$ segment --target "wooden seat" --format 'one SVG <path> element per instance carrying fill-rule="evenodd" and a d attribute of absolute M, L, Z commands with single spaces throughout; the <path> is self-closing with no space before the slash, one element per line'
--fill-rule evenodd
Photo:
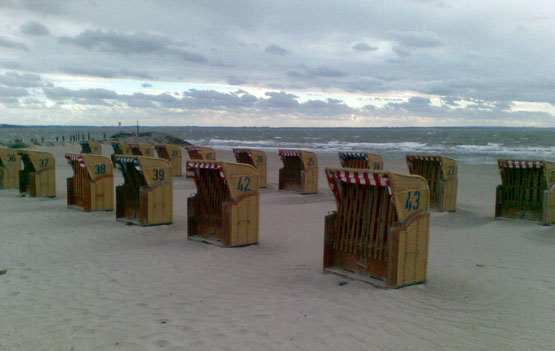
<path fill-rule="evenodd" d="M 546 225 L 555 223 L 555 162 L 551 162 L 543 160 L 515 160 L 499 159 L 498 163 L 501 179 L 501 185 L 497 185 L 496 196 L 496 200 L 495 217 L 522 218 L 537 220 Z"/>
<path fill-rule="evenodd" d="M 318 160 L 315 153 L 301 150 L 291 150 L 281 149 L 279 151 L 279 155 L 283 163 L 284 167 L 279 170 L 279 190 L 291 190 L 296 191 L 302 194 L 313 194 L 318 192 Z"/>
<path fill-rule="evenodd" d="M 114 190 L 113 171 L 113 166 L 110 159 L 101 155 L 68 153 L 64 156 L 72 168 L 74 173 L 73 177 L 67 178 L 67 203 L 68 207 L 75 207 L 83 209 L 85 211 L 112 211 L 114 207 L 114 201 L 113 194 Z"/>
<path fill-rule="evenodd" d="M 445 211 L 456 212 L 457 188 L 458 188 L 457 165 L 455 160 L 446 156 L 432 155 L 407 155 L 406 157 L 409 173 L 422 176 L 427 180 L 430 190 L 430 198 L 431 204 L 435 206 L 441 211 Z"/>
<path fill-rule="evenodd" d="M 19 171 L 19 187 L 20 193 L 28 193 L 30 197 L 48 197 L 52 198 L 56 196 L 55 160 L 53 155 L 47 152 L 31 150 L 29 149 L 20 149 L 18 153 L 23 163 L 23 169 Z"/>
<path fill-rule="evenodd" d="M 253 166 L 239 163 L 209 161 L 197 162 L 189 161 L 186 166 L 187 177 L 195 180 L 197 195 L 188 198 L 188 237 L 195 240 L 199 240 L 227 247 L 243 246 L 258 243 L 259 219 L 259 205 L 258 172 Z"/>
<path fill-rule="evenodd" d="M 233 149 L 234 154 L 237 162 L 242 163 L 249 164 L 253 166 L 257 169 L 259 178 L 259 188 L 267 188 L 267 157 L 265 152 L 263 151 L 251 149 Z"/>
<path fill-rule="evenodd" d="M 116 217 L 118 220 L 132 223 L 144 226 L 149 225 L 171 224 L 173 220 L 173 195 L 172 170 L 171 166 L 167 160 L 143 156 L 116 156 L 115 160 L 118 167 L 122 172 L 124 179 L 124 184 L 116 187 Z"/>
<path fill-rule="evenodd" d="M 364 169 L 383 170 L 383 158 L 381 155 L 367 152 L 339 152 L 339 158 L 341 163 L 341 167 L 348 168 Z"/>
<path fill-rule="evenodd" d="M 429 236 L 429 189 L 425 179 L 419 176 L 401 174 L 387 171 L 378 171 L 347 168 L 326 168 L 326 174 L 330 188 L 335 198 L 337 210 L 325 218 L 324 258 L 324 271 L 368 282 L 378 286 L 393 288 L 425 282 L 427 273 L 428 242 Z"/>

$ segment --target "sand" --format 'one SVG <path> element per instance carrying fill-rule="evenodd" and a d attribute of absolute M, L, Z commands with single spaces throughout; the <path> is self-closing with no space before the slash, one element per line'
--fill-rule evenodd
<path fill-rule="evenodd" d="M 79 145 L 44 148 L 55 155 L 57 163 L 57 199 L 20 198 L 16 190 L 0 190 L 0 268 L 8 271 L 0 279 L 0 351 L 42 350 L 453 350 L 547 350 L 555 348 L 555 229 L 524 220 L 497 220 L 493 218 L 495 190 L 500 178 L 496 166 L 481 166 L 459 163 L 459 192 L 457 213 L 440 213 L 433 210 L 427 284 L 392 290 L 378 289 L 364 283 L 322 273 L 322 256 L 324 215 L 336 208 L 321 171 L 319 195 L 302 196 L 294 193 L 277 191 L 277 171 L 281 165 L 277 154 L 268 154 L 269 188 L 261 191 L 261 221 L 260 246 L 227 249 L 187 240 L 186 198 L 196 191 L 193 181 L 178 177 L 174 184 L 174 225 L 147 227 L 130 226 L 116 221 L 114 212 L 86 213 L 66 208 L 65 179 L 73 173 L 63 157 L 65 152 L 79 152 Z M 319 167 L 339 165 L 336 155 L 320 155 Z M 405 162 L 385 159 L 386 168 L 406 172 Z M 219 159 L 233 160 L 232 152 L 218 150 Z M 123 178 L 117 173 L 115 184 L 120 184 Z M 106 145 L 104 153 L 108 155 L 112 149 Z"/>

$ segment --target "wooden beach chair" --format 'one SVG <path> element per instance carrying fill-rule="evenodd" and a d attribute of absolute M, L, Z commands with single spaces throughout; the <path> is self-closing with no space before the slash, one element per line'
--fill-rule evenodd
<path fill-rule="evenodd" d="M 188 152 L 189 160 L 193 161 L 196 160 L 216 160 L 216 154 L 215 150 L 209 147 L 197 146 L 185 146 L 186 151 Z"/>
<path fill-rule="evenodd" d="M 81 151 L 82 154 L 87 154 L 102 155 L 102 145 L 100 142 L 94 141 L 86 141 L 81 143 L 82 150 Z"/>
<path fill-rule="evenodd" d="M 169 161 L 172 167 L 172 173 L 173 177 L 182 177 L 182 166 L 183 162 L 182 155 L 182 151 L 181 147 L 177 145 L 167 144 L 159 144 L 154 146 L 157 152 L 159 158 L 163 158 Z"/>
<path fill-rule="evenodd" d="M 73 177 L 67 179 L 67 203 L 68 207 L 74 207 L 82 209 L 85 211 L 112 211 L 114 207 L 114 199 L 113 195 L 114 191 L 113 168 L 111 160 L 107 157 L 99 155 L 89 154 L 66 153 L 65 158 L 71 166 L 74 172 Z"/>
<path fill-rule="evenodd" d="M 53 155 L 47 152 L 31 150 L 29 149 L 19 149 L 18 153 L 23 163 L 23 169 L 19 171 L 19 189 L 20 193 L 28 193 L 30 197 L 47 197 L 52 198 L 56 196 L 55 159 Z"/>
<path fill-rule="evenodd" d="M 496 200 L 495 217 L 522 218 L 537 220 L 546 225 L 555 224 L 555 162 L 540 160 L 515 160 L 499 159 L 498 163 L 501 179 L 501 185 L 498 185 L 496 191 Z"/>
<path fill-rule="evenodd" d="M 436 206 L 441 211 L 445 211 L 456 212 L 456 205 L 458 181 L 457 172 L 457 165 L 455 160 L 446 156 L 432 155 L 406 155 L 406 159 L 408 167 L 409 173 L 419 175 L 423 177 L 427 180 L 430 190 L 430 200 L 432 205 Z"/>
<path fill-rule="evenodd" d="M 21 168 L 21 161 L 18 155 L 18 150 L 9 148 L 0 147 L 0 189 L 8 189 L 12 188 L 19 189 L 19 172 Z"/>
<path fill-rule="evenodd" d="M 188 198 L 188 239 L 198 240 L 219 245 L 225 247 L 243 246 L 258 243 L 259 219 L 259 205 L 258 172 L 253 166 L 247 164 L 211 161 L 198 162 L 190 161 L 186 165 L 187 177 L 194 179 L 197 189 L 196 195 Z"/>
<path fill-rule="evenodd" d="M 155 157 L 154 154 L 154 149 L 153 145 L 149 144 L 141 143 L 132 143 L 128 144 L 130 149 L 131 149 L 131 154 L 134 155 L 140 156 Z"/>
<path fill-rule="evenodd" d="M 122 172 L 124 179 L 124 184 L 116 187 L 116 219 L 122 221 L 144 226 L 152 225 L 171 224 L 173 219 L 173 196 L 172 171 L 170 163 L 165 159 L 140 156 L 116 156 L 115 160 L 117 166 Z"/>
<path fill-rule="evenodd" d="M 301 150 L 291 150 L 281 149 L 278 153 L 283 163 L 284 167 L 279 170 L 279 190 L 291 190 L 300 192 L 302 194 L 313 194 L 318 192 L 318 160 L 315 153 Z"/>
<path fill-rule="evenodd" d="M 128 143 L 122 142 L 112 142 L 112 145 L 114 153 L 110 156 L 114 166 L 116 166 L 115 160 L 115 156 L 120 155 L 133 155 L 133 154 L 130 147 Z"/>
<path fill-rule="evenodd" d="M 348 168 L 326 168 L 325 172 L 338 209 L 325 218 L 324 256 L 324 271 L 367 282 L 380 287 L 394 288 L 424 282 L 427 273 L 428 244 L 430 227 L 429 206 L 430 200 L 428 184 L 423 177 L 387 171 L 379 171 Z"/>
<path fill-rule="evenodd" d="M 339 152 L 339 158 L 341 163 L 341 167 L 348 168 L 364 169 L 383 170 L 383 158 L 381 155 L 367 152 Z"/>
<path fill-rule="evenodd" d="M 263 151 L 251 149 L 233 149 L 234 154 L 237 162 L 240 163 L 250 164 L 256 168 L 258 172 L 259 182 L 259 188 L 267 188 L 267 157 L 265 152 Z"/>

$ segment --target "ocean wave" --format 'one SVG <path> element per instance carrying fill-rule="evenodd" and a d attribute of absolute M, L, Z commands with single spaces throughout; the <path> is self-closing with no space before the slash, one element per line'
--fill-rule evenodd
<path fill-rule="evenodd" d="M 273 152 L 283 148 L 296 149 L 303 149 L 317 152 L 332 153 L 340 151 L 366 151 L 379 153 L 394 158 L 401 158 L 408 153 L 418 153 L 441 154 L 459 159 L 468 163 L 487 164 L 494 164 L 499 157 L 523 157 L 539 159 L 552 159 L 555 154 L 555 147 L 519 146 L 506 146 L 500 143 L 490 143 L 482 145 L 463 144 L 459 145 L 447 144 L 428 144 L 417 142 L 395 142 L 383 143 L 349 142 L 334 140 L 326 142 L 311 142 L 307 141 L 289 142 L 274 139 L 270 140 L 245 140 L 210 138 L 210 139 L 188 140 L 194 144 L 210 146 L 218 149 L 241 148 L 255 148 L 267 151 Z"/>

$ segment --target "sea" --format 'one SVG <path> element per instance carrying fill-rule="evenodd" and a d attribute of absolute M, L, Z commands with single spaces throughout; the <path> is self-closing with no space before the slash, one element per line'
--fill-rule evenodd
<path fill-rule="evenodd" d="M 555 161 L 555 128 L 460 127 L 364 128 L 281 128 L 247 127 L 141 127 L 138 132 L 157 132 L 170 134 L 193 144 L 208 146 L 218 149 L 251 148 L 274 152 L 280 149 L 304 149 L 324 153 L 335 153 L 339 151 L 367 151 L 381 154 L 386 159 L 402 159 L 407 153 L 440 154 L 452 157 L 462 162 L 476 164 L 494 164 L 498 158 L 545 159 Z M 60 143 L 63 135 L 68 142 L 69 136 L 79 133 L 98 141 L 120 132 L 136 132 L 137 126 L 121 127 L 46 126 L 31 126 L 25 127 L 1 126 L 0 131 L 0 143 L 6 144 L 16 139 L 22 139 L 27 142 L 32 139 L 55 143 L 57 136 Z"/>

